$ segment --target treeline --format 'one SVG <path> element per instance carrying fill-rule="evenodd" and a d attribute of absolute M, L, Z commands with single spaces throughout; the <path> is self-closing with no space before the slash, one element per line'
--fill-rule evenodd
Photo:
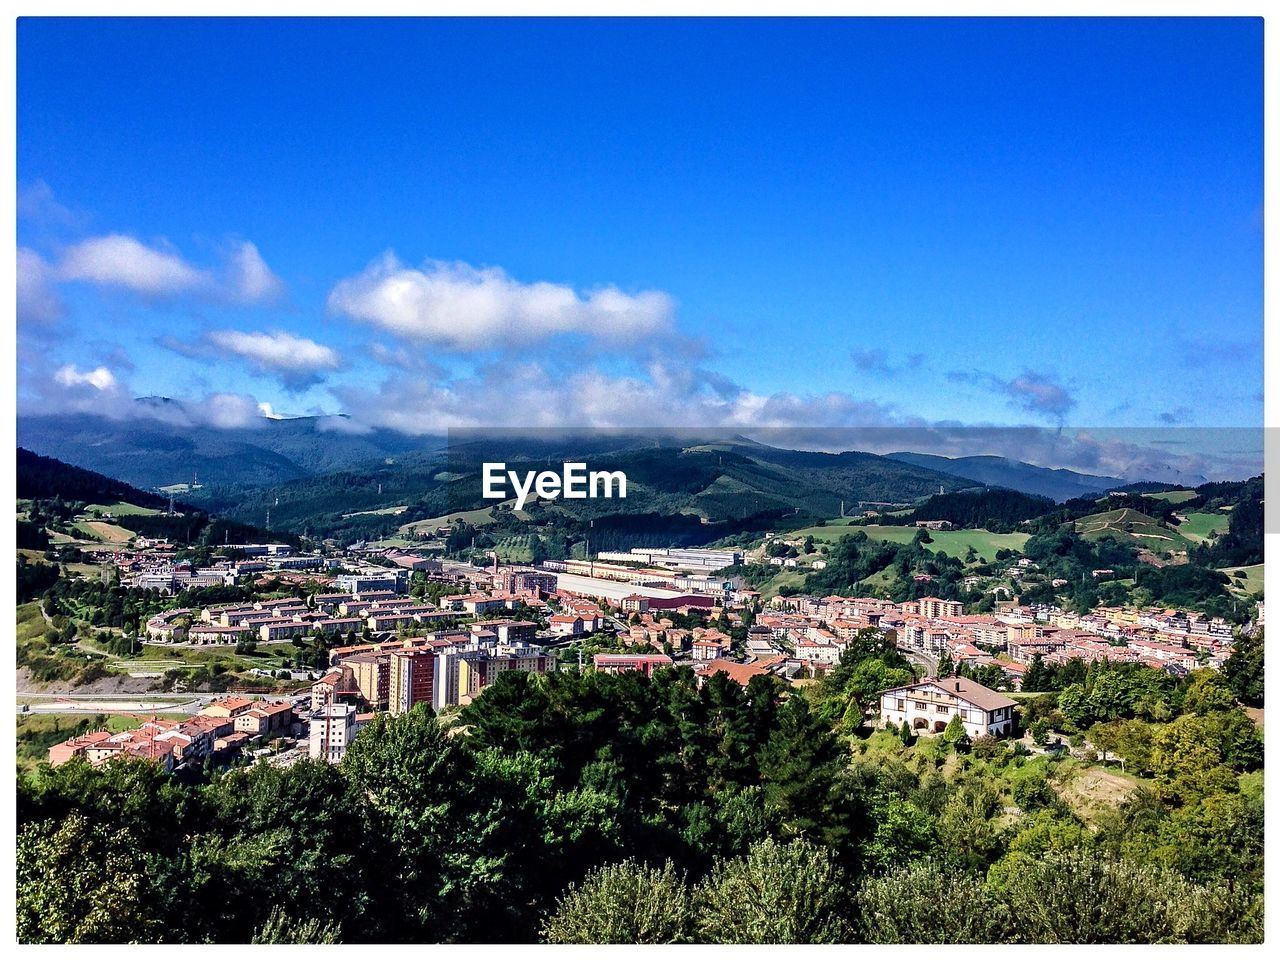
<path fill-rule="evenodd" d="M 452 556 L 466 556 L 474 549 L 478 551 L 489 550 L 513 538 L 531 538 L 532 562 L 581 556 L 588 541 L 593 554 L 603 551 L 625 551 L 635 547 L 677 547 L 700 546 L 716 541 L 748 534 L 753 538 L 777 525 L 783 516 L 782 511 L 768 511 L 743 518 L 705 524 L 697 515 L 685 513 L 609 513 L 590 519 L 563 513 L 559 508 L 549 509 L 539 502 L 530 502 L 523 510 L 529 519 L 519 519 L 510 510 L 498 509 L 492 512 L 493 522 L 484 524 L 454 523 L 445 539 L 445 551 Z"/>
<path fill-rule="evenodd" d="M 1050 499 L 1001 488 L 985 489 L 933 495 L 904 518 L 876 517 L 878 522 L 911 525 L 918 521 L 948 521 L 956 528 L 983 529 L 997 533 L 1013 532 L 1023 529 L 1023 522 L 1041 516 L 1054 509 L 1055 503 Z"/>
<path fill-rule="evenodd" d="M 145 507 L 163 508 L 168 506 L 167 498 L 141 490 L 130 485 L 95 472 L 76 467 L 53 458 L 41 456 L 20 446 L 17 451 L 17 497 L 21 499 L 55 499 L 104 504 L 126 502 Z"/>
<path fill-rule="evenodd" d="M 1196 562 L 1212 567 L 1245 566 L 1263 562 L 1264 522 L 1263 500 L 1264 486 L 1262 477 L 1256 477 L 1236 487 L 1220 484 L 1210 485 L 1217 497 L 1232 505 L 1227 532 L 1210 543 L 1197 548 L 1194 555 Z M 1206 500 L 1206 507 L 1215 501 L 1209 498 L 1209 492 L 1202 487 L 1197 489 Z M 1223 487 L 1229 487 L 1224 491 L 1219 491 Z"/>

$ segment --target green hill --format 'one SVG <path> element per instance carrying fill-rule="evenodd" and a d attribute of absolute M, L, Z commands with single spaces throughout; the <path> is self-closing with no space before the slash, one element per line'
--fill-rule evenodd
<path fill-rule="evenodd" d="M 1027 533 L 994 533 L 981 529 L 929 531 L 930 542 L 924 547 L 932 553 L 944 553 L 954 557 L 963 557 L 971 546 L 980 558 L 987 562 L 994 560 L 997 550 L 1004 549 L 1019 551 L 1029 538 Z M 834 543 L 844 536 L 860 531 L 865 533 L 872 540 L 903 544 L 911 543 L 918 531 L 914 526 L 872 525 L 848 525 L 835 522 L 822 526 L 812 526 L 788 532 L 785 539 L 794 540 L 811 536 L 819 543 Z"/>
<path fill-rule="evenodd" d="M 583 461 L 593 470 L 622 470 L 628 478 L 627 500 L 558 500 L 541 514 L 542 523 L 602 522 L 617 516 L 650 517 L 654 537 L 669 534 L 682 542 L 705 542 L 745 529 L 759 529 L 792 514 L 815 519 L 858 509 L 859 504 L 911 504 L 943 489 L 951 492 L 971 485 L 968 481 L 871 454 L 849 452 L 834 454 L 786 450 L 739 439 L 689 444 L 689 438 L 626 435 L 577 438 L 481 438 L 453 444 L 449 450 L 414 454 L 398 460 L 254 489 L 210 488 L 190 494 L 211 509 L 258 523 L 270 508 L 273 524 L 346 540 L 387 538 L 415 529 L 424 521 L 491 506 L 481 495 L 482 464 L 497 461 L 518 472 L 558 467 L 562 462 Z M 405 508 L 396 515 L 377 512 L 391 506 Z"/>
<path fill-rule="evenodd" d="M 1074 521 L 1076 528 L 1085 539 L 1094 540 L 1109 536 L 1120 542 L 1129 543 L 1156 553 L 1187 550 L 1192 543 L 1172 528 L 1151 517 L 1130 508 L 1123 508 L 1090 515 Z"/>
<path fill-rule="evenodd" d="M 62 543 L 72 540 L 88 544 L 122 545 L 137 535 L 166 538 L 178 543 L 234 544 L 273 539 L 299 544 L 297 536 L 266 531 L 249 524 L 219 519 L 199 507 L 174 501 L 174 514 L 169 514 L 170 498 L 141 490 L 121 481 L 19 448 L 17 452 L 17 494 L 20 506 L 18 521 L 19 545 L 41 549 L 51 541 Z"/>

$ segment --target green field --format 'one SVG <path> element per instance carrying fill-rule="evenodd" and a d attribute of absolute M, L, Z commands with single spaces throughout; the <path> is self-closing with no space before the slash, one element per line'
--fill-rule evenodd
<path fill-rule="evenodd" d="M 777 595 L 784 586 L 793 588 L 797 590 L 802 589 L 806 577 L 810 571 L 797 569 L 789 569 L 781 572 L 760 586 L 761 599 L 768 600 Z"/>
<path fill-rule="evenodd" d="M 442 527 L 462 521 L 472 526 L 481 526 L 493 523 L 494 519 L 490 513 L 493 507 L 485 507 L 472 510 L 456 512 L 440 517 L 413 522 L 400 527 L 400 531 L 404 533 L 412 533 L 420 535 L 434 533 Z"/>
<path fill-rule="evenodd" d="M 124 544 L 134 537 L 134 533 L 118 525 L 102 521 L 76 521 L 72 527 L 80 532 L 88 539 L 104 543 Z"/>
<path fill-rule="evenodd" d="M 1239 570 L 1245 573 L 1245 586 L 1242 592 L 1249 594 L 1262 594 L 1264 589 L 1264 563 L 1249 566 L 1221 568 L 1221 572 L 1225 573 L 1232 581 L 1232 587 L 1238 590 L 1236 583 L 1236 574 Z"/>
<path fill-rule="evenodd" d="M 91 514 L 96 510 L 104 514 L 109 513 L 117 517 L 128 516 L 152 516 L 159 515 L 162 511 L 155 509 L 122 502 L 118 502 L 110 505 L 96 504 L 90 504 L 85 509 L 85 514 Z"/>
<path fill-rule="evenodd" d="M 963 557 L 971 545 L 984 562 L 994 560 L 996 552 L 1003 548 L 1019 551 L 1030 537 L 1024 533 L 995 534 L 984 530 L 945 530 L 928 532 L 933 541 L 925 546 L 930 552 L 944 552 L 951 556 Z M 785 534 L 788 540 L 812 536 L 818 542 L 833 543 L 841 537 L 860 531 L 865 532 L 870 539 L 903 544 L 912 542 L 918 528 L 905 526 L 870 525 L 849 527 L 848 520 L 832 522 L 824 526 L 807 527 Z"/>
<path fill-rule="evenodd" d="M 408 505 L 397 505 L 384 508 L 360 511 L 344 514 L 344 518 L 349 518 L 358 516 L 397 515 L 401 514 L 409 509 Z"/>
<path fill-rule="evenodd" d="M 1118 541 L 1132 544 L 1157 552 L 1188 549 L 1191 542 L 1169 527 L 1146 515 L 1130 509 L 1125 508 L 1087 516 L 1076 521 L 1076 528 L 1085 539 L 1100 539 L 1108 535 Z"/>
<path fill-rule="evenodd" d="M 1227 530 L 1230 518 L 1224 513 L 1208 513 L 1196 512 L 1185 515 L 1184 521 L 1177 526 L 1177 532 L 1189 540 L 1198 543 L 1217 537 Z"/>
<path fill-rule="evenodd" d="M 1195 491 L 1191 490 L 1174 490 L 1155 493 L 1143 494 L 1151 499 L 1165 501 L 1174 504 L 1182 503 L 1195 498 L 1197 495 Z"/>
<path fill-rule="evenodd" d="M 16 607 L 16 640 L 19 647 L 38 639 L 42 640 L 47 626 L 41 614 L 38 602 L 30 602 Z"/>

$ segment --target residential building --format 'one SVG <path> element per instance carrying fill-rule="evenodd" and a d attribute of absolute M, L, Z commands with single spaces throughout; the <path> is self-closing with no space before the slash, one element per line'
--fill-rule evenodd
<path fill-rule="evenodd" d="M 673 665 L 672 658 L 661 654 L 645 654 L 641 655 L 623 654 L 602 654 L 593 655 L 593 667 L 600 672 L 613 674 L 638 671 L 650 676 L 655 670 Z"/>
<path fill-rule="evenodd" d="M 1016 702 L 1002 694 L 965 677 L 928 678 L 918 683 L 888 690 L 881 694 L 880 709 L 882 721 L 900 725 L 905 722 L 916 733 L 941 733 L 955 715 L 960 717 L 969 736 L 973 738 L 985 735 L 1007 736 L 1014 732 L 1014 710 Z"/>
<path fill-rule="evenodd" d="M 309 756 L 313 759 L 322 759 L 330 763 L 337 763 L 342 760 L 347 748 L 360 728 L 355 705 L 340 703 L 328 706 L 310 719 L 309 742 Z"/>
<path fill-rule="evenodd" d="M 420 703 L 434 705 L 437 653 L 430 649 L 397 651 L 391 654 L 389 666 L 389 697 L 388 708 L 393 715 L 407 712 Z"/>

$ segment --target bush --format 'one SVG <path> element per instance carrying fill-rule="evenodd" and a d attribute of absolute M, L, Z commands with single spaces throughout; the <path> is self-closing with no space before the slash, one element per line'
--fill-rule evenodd
<path fill-rule="evenodd" d="M 1259 905 L 1224 885 L 1204 886 L 1193 884 L 1167 869 L 1075 851 L 1038 857 L 1015 856 L 1017 862 L 1004 872 L 1004 895 L 1014 921 L 1016 940 L 1026 943 L 1135 943 L 1180 942 L 1212 943 L 1234 940 L 1260 943 Z"/>
<path fill-rule="evenodd" d="M 847 920 L 847 894 L 845 877 L 827 850 L 800 839 L 784 845 L 770 839 L 754 844 L 745 858 L 718 862 L 709 877 L 698 888 L 694 898 L 700 905 L 699 932 L 703 942 L 799 944 L 840 943 L 849 941 L 853 932 Z"/>
<path fill-rule="evenodd" d="M 1006 939 L 1009 921 L 1005 906 L 987 891 L 982 878 L 934 860 L 925 860 L 865 881 L 860 888 L 856 899 L 861 912 L 861 930 L 867 942 L 881 944 L 945 943 L 989 943 Z"/>
<path fill-rule="evenodd" d="M 629 861 L 596 869 L 578 886 L 570 886 L 543 927 L 545 942 L 560 944 L 593 944 L 616 943 L 654 944 L 686 943 L 691 941 L 693 929 L 692 898 L 683 878 L 669 860 L 661 869 Z"/>

